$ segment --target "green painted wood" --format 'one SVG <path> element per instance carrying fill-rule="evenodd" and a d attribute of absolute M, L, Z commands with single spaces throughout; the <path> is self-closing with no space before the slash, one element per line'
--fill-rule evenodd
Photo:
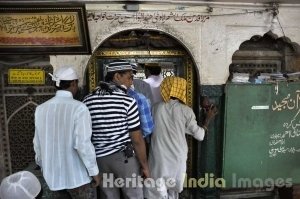
<path fill-rule="evenodd" d="M 205 178 L 205 173 L 208 178 L 212 175 L 215 176 L 212 178 L 221 178 L 222 154 L 223 130 L 224 100 L 224 85 L 202 85 L 200 91 L 201 95 L 209 97 L 210 101 L 216 105 L 218 109 L 218 113 L 215 118 L 210 124 L 208 128 L 208 132 L 203 141 L 197 143 L 197 162 L 196 167 L 197 175 L 196 173 L 197 179 Z M 212 184 L 208 183 L 206 187 L 198 187 L 195 192 L 194 198 L 208 198 L 206 199 L 215 198 L 219 198 L 219 193 L 220 189 L 216 187 Z M 205 116 L 203 112 L 199 111 L 199 120 L 202 121 L 204 120 Z"/>
<path fill-rule="evenodd" d="M 295 184 L 300 182 L 300 87 L 300 83 L 294 83 L 281 82 L 277 84 L 261 84 L 257 85 L 251 84 L 227 84 L 225 90 L 225 115 L 223 153 L 223 166 L 222 175 L 226 182 L 226 188 L 244 188 L 269 187 Z"/>

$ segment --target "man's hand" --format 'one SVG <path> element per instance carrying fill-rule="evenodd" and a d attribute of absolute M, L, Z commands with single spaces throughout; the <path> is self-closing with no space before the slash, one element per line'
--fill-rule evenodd
<path fill-rule="evenodd" d="M 216 106 L 212 104 L 211 104 L 208 110 L 207 109 L 205 120 L 203 124 L 203 128 L 207 130 L 208 127 L 211 120 L 215 117 L 218 112 L 218 110 Z"/>
<path fill-rule="evenodd" d="M 207 119 L 211 120 L 212 119 L 215 117 L 218 112 L 218 110 L 216 106 L 212 104 L 211 103 L 209 110 L 208 110 L 206 115 Z"/>
<path fill-rule="evenodd" d="M 95 176 L 91 176 L 93 177 L 92 185 L 94 188 L 100 185 L 101 179 L 100 174 L 99 174 Z"/>
<path fill-rule="evenodd" d="M 150 178 L 150 173 L 149 168 L 141 168 L 142 175 L 143 179 Z"/>
<path fill-rule="evenodd" d="M 130 132 L 130 134 L 132 142 L 136 156 L 139 161 L 141 168 L 141 173 L 143 178 L 147 178 L 150 177 L 150 173 L 147 160 L 146 152 L 146 148 L 144 139 L 140 130 L 138 130 L 136 131 Z"/>

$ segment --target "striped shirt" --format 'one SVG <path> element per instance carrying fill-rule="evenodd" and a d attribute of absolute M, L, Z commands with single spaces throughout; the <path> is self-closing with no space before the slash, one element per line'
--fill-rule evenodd
<path fill-rule="evenodd" d="M 103 93 L 100 88 L 97 91 L 85 97 L 84 102 L 88 108 L 90 112 L 92 119 L 92 130 L 93 128 L 92 142 L 95 148 L 97 157 L 101 157 L 109 155 L 119 151 L 122 151 L 125 147 L 126 143 L 130 142 L 131 140 L 129 133 L 133 131 L 138 130 L 140 127 L 138 108 L 135 100 L 119 90 L 112 91 L 111 93 Z"/>
<path fill-rule="evenodd" d="M 35 113 L 35 133 L 33 142 L 34 146 L 36 163 L 42 168 L 42 172 L 48 186 L 52 190 L 72 189 L 91 182 L 91 176 L 96 176 L 99 172 L 96 160 L 95 150 L 91 142 L 92 129 L 91 128 L 91 119 L 89 111 L 83 103 L 73 99 L 72 92 L 60 90 L 56 92 L 56 96 L 37 107 Z"/>

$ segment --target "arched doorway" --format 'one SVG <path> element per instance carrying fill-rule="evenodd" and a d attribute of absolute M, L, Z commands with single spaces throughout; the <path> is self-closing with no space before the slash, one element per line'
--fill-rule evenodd
<path fill-rule="evenodd" d="M 86 90 L 91 91 L 97 86 L 97 82 L 104 80 L 104 75 L 103 71 L 106 64 L 110 63 L 113 59 L 123 59 L 131 62 L 135 62 L 145 64 L 159 64 L 162 68 L 162 74 L 164 77 L 173 75 L 182 77 L 186 79 L 188 87 L 187 96 L 187 104 L 194 109 L 194 111 L 199 118 L 198 111 L 199 113 L 199 93 L 198 95 L 199 87 L 196 68 L 193 59 L 183 45 L 175 39 L 163 32 L 150 30 L 129 30 L 118 33 L 112 36 L 102 43 L 94 52 L 89 61 L 86 74 Z M 190 177 L 196 177 L 196 169 L 199 168 L 198 161 L 195 159 L 200 156 L 196 154 L 198 145 L 193 139 L 194 138 L 187 136 L 189 149 L 187 168 L 187 175 Z M 143 68 L 140 68 L 139 73 L 140 73 L 139 77 L 142 79 L 144 77 L 143 72 L 144 74 Z M 191 194 L 186 192 L 187 195 Z"/>

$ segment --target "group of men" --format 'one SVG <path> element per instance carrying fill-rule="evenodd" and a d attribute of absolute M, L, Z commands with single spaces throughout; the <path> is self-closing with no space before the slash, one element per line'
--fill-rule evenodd
<path fill-rule="evenodd" d="M 78 90 L 78 76 L 72 67 L 62 67 L 50 74 L 58 90 L 53 98 L 38 106 L 35 113 L 35 125 L 34 146 L 36 163 L 41 167 L 44 178 L 51 191 L 66 190 L 72 198 L 96 198 L 97 193 L 95 187 L 100 186 L 100 198 L 116 199 L 121 198 L 135 198 L 139 199 L 148 198 L 177 198 L 183 187 L 182 175 L 185 171 L 185 164 L 187 157 L 187 146 L 185 138 L 185 132 L 202 141 L 209 122 L 216 113 L 216 109 L 209 111 L 203 127 L 198 126 L 192 109 L 186 105 L 186 80 L 178 77 L 170 77 L 163 79 L 160 74 L 160 70 L 152 70 L 152 74 L 147 75 L 146 83 L 150 85 L 153 98 L 149 99 L 134 89 L 142 85 L 137 83 L 133 86 L 133 77 L 137 69 L 135 65 L 123 60 L 117 60 L 108 64 L 105 69 L 105 81 L 99 82 L 98 87 L 85 97 L 82 103 L 73 98 Z M 162 187 L 162 183 L 156 183 L 168 179 L 173 179 L 176 185 Z M 148 163 L 145 141 L 151 134 L 151 139 Z M 152 178 L 155 182 L 146 187 L 142 183 Z"/>

